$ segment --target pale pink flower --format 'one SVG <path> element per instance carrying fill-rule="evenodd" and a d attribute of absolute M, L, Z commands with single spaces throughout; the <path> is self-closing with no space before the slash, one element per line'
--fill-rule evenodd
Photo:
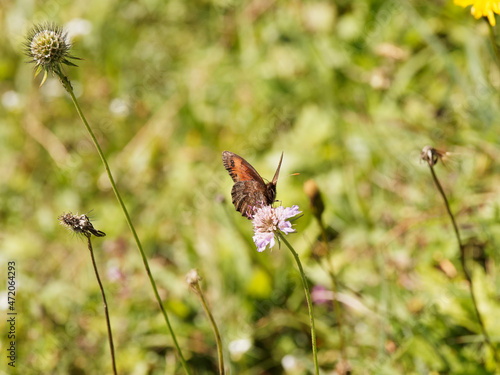
<path fill-rule="evenodd" d="M 268 245 L 271 249 L 275 244 L 275 234 L 278 230 L 285 234 L 295 232 L 289 219 L 301 213 L 298 206 L 286 207 L 281 206 L 274 208 L 276 207 L 268 206 L 263 206 L 255 207 L 252 219 L 254 230 L 253 240 L 256 245 L 259 252 L 264 251 Z"/>

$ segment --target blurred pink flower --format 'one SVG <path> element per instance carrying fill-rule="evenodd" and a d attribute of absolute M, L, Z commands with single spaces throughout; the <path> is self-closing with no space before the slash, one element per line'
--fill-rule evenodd
<path fill-rule="evenodd" d="M 333 292 L 320 285 L 315 285 L 312 290 L 311 297 L 314 303 L 317 304 L 326 304 L 332 301 L 333 297 Z"/>
<path fill-rule="evenodd" d="M 270 206 L 261 206 L 254 208 L 254 213 L 252 219 L 254 230 L 253 240 L 256 245 L 259 252 L 264 251 L 268 244 L 271 249 L 275 244 L 275 233 L 279 230 L 286 235 L 287 233 L 295 232 L 289 219 L 300 213 L 299 208 L 296 204 L 291 207 L 286 207 L 280 206 L 275 208 L 269 205 Z"/>

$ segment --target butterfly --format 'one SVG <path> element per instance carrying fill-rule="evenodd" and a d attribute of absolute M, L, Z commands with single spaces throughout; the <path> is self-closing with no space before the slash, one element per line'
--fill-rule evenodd
<path fill-rule="evenodd" d="M 266 184 L 257 171 L 244 159 L 238 155 L 229 151 L 223 151 L 222 156 L 224 166 L 229 173 L 234 182 L 231 193 L 232 198 L 232 202 L 236 209 L 245 217 L 251 220 L 253 212 L 253 208 L 262 205 L 270 205 L 275 202 L 276 194 L 276 187 L 283 156 L 282 152 L 280 161 L 272 181 Z"/>

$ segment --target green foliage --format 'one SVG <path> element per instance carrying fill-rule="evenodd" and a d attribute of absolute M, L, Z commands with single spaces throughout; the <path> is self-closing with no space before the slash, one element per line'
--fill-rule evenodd
<path fill-rule="evenodd" d="M 356 374 L 494 374 L 493 357 L 484 344 L 460 264 L 460 256 L 447 213 L 426 165 L 419 163 L 420 150 L 428 144 L 456 153 L 453 159 L 435 166 L 470 255 L 469 263 L 487 329 L 494 342 L 500 338 L 498 252 L 500 240 L 498 178 L 499 69 L 489 43 L 487 25 L 450 1 L 419 4 L 379 1 L 187 1 L 183 0 L 99 1 L 80 2 L 47 1 L 28 8 L 21 1 L 3 4 L 0 47 L 0 176 L 1 268 L 14 259 L 18 268 L 18 374 L 110 374 L 110 360 L 102 304 L 85 241 L 60 228 L 56 218 L 63 212 L 89 213 L 95 227 L 108 235 L 93 242 L 108 299 L 119 374 L 183 373 L 136 248 L 94 148 L 59 80 L 51 76 L 41 89 L 22 53 L 22 37 L 35 20 L 46 20 L 89 30 L 74 36 L 71 54 L 81 58 L 79 68 L 65 67 L 85 113 L 100 142 L 145 249 L 182 350 L 194 374 L 217 374 L 217 352 L 211 329 L 197 299 L 183 279 L 190 268 L 198 268 L 206 296 L 221 332 L 227 367 L 234 374 L 307 374 L 313 370 L 308 316 L 301 281 L 292 258 L 284 247 L 258 254 L 253 243 L 251 223 L 234 211 L 230 198 L 231 180 L 222 166 L 221 152 L 228 149 L 248 159 L 264 177 L 271 178 L 283 150 L 284 156 L 277 197 L 286 207 L 297 203 L 305 215 L 296 222 L 297 233 L 286 237 L 299 252 L 312 288 L 331 290 L 330 261 L 337 276 L 347 360 Z M 319 362 L 325 373 L 332 373 L 341 356 L 338 322 L 331 301 L 315 305 Z M 311 213 L 302 184 L 313 177 L 325 202 L 324 222 L 338 234 L 331 238 L 328 254 L 314 258 L 321 232 Z M 0 330 L 6 332 L 5 319 L 1 319 Z"/>

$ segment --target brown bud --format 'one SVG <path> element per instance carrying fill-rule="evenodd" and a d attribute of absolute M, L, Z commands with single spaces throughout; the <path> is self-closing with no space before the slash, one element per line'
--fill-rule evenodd
<path fill-rule="evenodd" d="M 308 196 L 309 200 L 310 208 L 313 215 L 319 220 L 321 220 L 321 217 L 324 210 L 324 203 L 321 196 L 319 189 L 316 183 L 313 179 L 308 179 L 304 184 L 304 193 Z"/>

